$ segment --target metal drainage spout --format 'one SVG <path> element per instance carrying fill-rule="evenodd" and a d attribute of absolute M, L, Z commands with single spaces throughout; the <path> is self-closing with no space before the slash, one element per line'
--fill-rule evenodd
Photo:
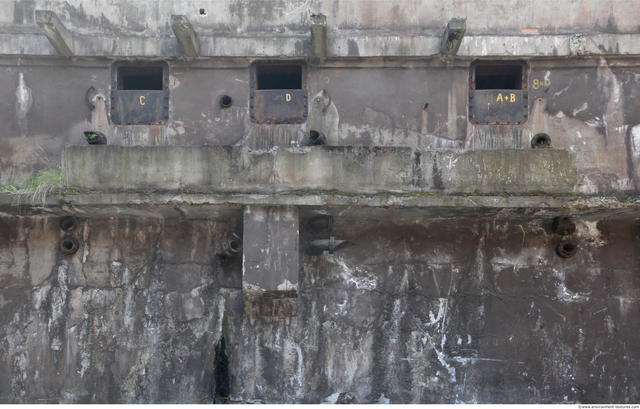
<path fill-rule="evenodd" d="M 336 240 L 333 236 L 328 239 L 319 239 L 308 242 L 305 247 L 307 251 L 310 255 L 319 255 L 326 251 L 327 251 L 332 255 L 335 251 L 356 245 L 354 242 L 343 240 Z"/>
<path fill-rule="evenodd" d="M 310 130 L 309 137 L 310 135 L 310 145 L 325 145 L 327 141 L 326 136 L 322 133 L 314 130 Z"/>

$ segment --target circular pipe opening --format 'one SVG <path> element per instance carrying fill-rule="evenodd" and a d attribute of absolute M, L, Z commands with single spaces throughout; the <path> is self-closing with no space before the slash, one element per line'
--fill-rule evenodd
<path fill-rule="evenodd" d="M 220 104 L 222 108 L 228 108 L 232 106 L 232 102 L 233 102 L 231 97 L 227 95 L 223 95 L 220 99 Z"/>
<path fill-rule="evenodd" d="M 238 252 L 240 249 L 240 245 L 237 241 L 233 241 L 233 240 L 229 242 L 229 246 L 232 251 L 234 252 Z"/>
<path fill-rule="evenodd" d="M 78 249 L 78 243 L 76 239 L 72 238 L 63 238 L 59 243 L 59 247 L 60 251 L 64 254 L 70 255 L 75 253 Z"/>
<path fill-rule="evenodd" d="M 538 133 L 532 138 L 531 143 L 532 148 L 539 149 L 549 148 L 551 145 L 551 140 L 550 136 L 545 133 Z"/>
<path fill-rule="evenodd" d="M 560 257 L 565 258 L 569 258 L 575 255 L 577 251 L 577 247 L 573 242 L 569 241 L 564 241 L 560 243 L 559 243 L 557 247 L 556 248 L 556 252 Z"/>
<path fill-rule="evenodd" d="M 73 216 L 66 216 L 61 219 L 60 223 L 60 227 L 63 231 L 68 232 L 74 231 L 77 227 L 78 223 L 77 219 Z"/>

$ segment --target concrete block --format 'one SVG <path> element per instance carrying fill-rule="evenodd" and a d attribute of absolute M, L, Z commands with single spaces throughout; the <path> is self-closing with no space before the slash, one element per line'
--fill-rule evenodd
<path fill-rule="evenodd" d="M 248 316 L 255 317 L 272 317 L 293 316 L 297 315 L 297 297 L 299 266 L 299 217 L 297 207 L 272 207 L 246 206 L 244 213 L 243 277 L 243 292 L 245 304 L 245 310 Z"/>

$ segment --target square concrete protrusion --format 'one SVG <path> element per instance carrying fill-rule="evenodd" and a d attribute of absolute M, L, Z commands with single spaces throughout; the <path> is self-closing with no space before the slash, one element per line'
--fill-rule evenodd
<path fill-rule="evenodd" d="M 244 211 L 243 256 L 243 294 L 246 314 L 251 317 L 285 317 L 297 315 L 298 284 L 299 266 L 299 216 L 297 207 L 281 207 L 247 206 Z"/>

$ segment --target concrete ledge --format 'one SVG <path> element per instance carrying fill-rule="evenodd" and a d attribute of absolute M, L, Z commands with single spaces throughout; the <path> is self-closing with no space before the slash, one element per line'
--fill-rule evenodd
<path fill-rule="evenodd" d="M 248 194 L 122 193 L 89 193 L 60 196 L 56 195 L 47 196 L 44 203 L 40 200 L 34 202 L 28 197 L 12 194 L 0 194 L 0 217 L 31 217 L 35 216 L 58 217 L 73 214 L 83 217 L 132 217 L 210 219 L 241 218 L 245 205 L 272 206 L 299 206 L 301 219 L 321 210 L 320 214 L 326 214 L 336 217 L 373 219 L 386 218 L 413 220 L 434 218 L 515 219 L 519 220 L 549 218 L 571 214 L 584 219 L 634 220 L 640 218 L 640 197 L 579 197 L 574 195 L 536 196 L 519 195 L 481 196 L 424 194 L 360 196 L 346 196 L 327 194 L 272 194 L 268 195 Z"/>
<path fill-rule="evenodd" d="M 392 194 L 431 192 L 443 194 L 466 194 L 523 193 L 567 194 L 573 192 L 577 181 L 575 153 L 564 150 L 421 150 L 398 147 L 333 147 L 275 148 L 268 151 L 251 151 L 245 148 L 232 146 L 210 147 L 168 147 L 72 146 L 65 149 L 63 167 L 68 186 L 96 191 L 183 191 L 260 194 L 314 191 L 334 191 L 339 194 Z"/>

